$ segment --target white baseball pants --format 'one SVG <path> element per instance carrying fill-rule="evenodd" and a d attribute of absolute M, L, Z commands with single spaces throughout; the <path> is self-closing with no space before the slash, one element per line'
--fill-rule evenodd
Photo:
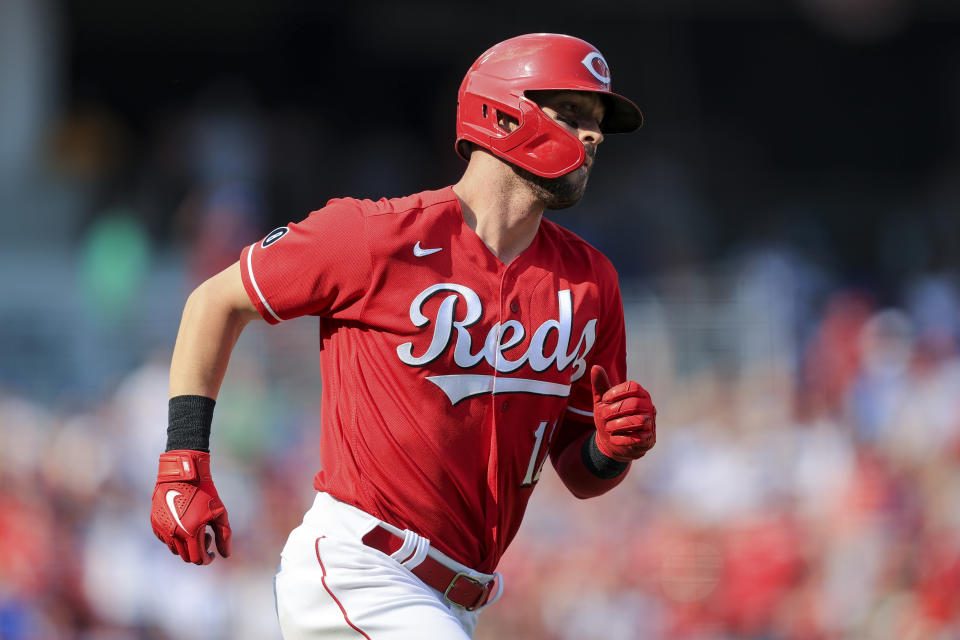
<path fill-rule="evenodd" d="M 393 558 L 362 543 L 361 538 L 382 521 L 325 493 L 318 493 L 313 505 L 307 512 L 301 525 L 292 531 L 281 554 L 280 569 L 275 579 L 276 604 L 282 635 L 285 640 L 357 639 L 378 640 L 465 640 L 472 638 L 478 615 L 446 600 L 442 593 L 426 585 L 406 567 Z M 428 553 L 456 570 L 485 581 L 493 577 L 475 572 L 430 548 Z M 401 531 L 384 524 L 401 535 Z"/>

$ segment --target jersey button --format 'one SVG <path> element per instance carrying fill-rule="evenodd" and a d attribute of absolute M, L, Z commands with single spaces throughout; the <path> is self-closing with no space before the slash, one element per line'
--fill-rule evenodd
<path fill-rule="evenodd" d="M 501 405 L 501 411 L 505 412 L 506 411 L 508 410 L 509 406 L 509 402 L 508 400 L 504 400 Z"/>
<path fill-rule="evenodd" d="M 520 309 L 519 305 L 516 301 L 512 301 L 509 306 L 510 310 L 514 313 L 518 313 Z"/>

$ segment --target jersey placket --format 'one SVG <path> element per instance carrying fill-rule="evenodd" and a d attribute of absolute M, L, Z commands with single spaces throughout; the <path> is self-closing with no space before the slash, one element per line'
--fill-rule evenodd
<path fill-rule="evenodd" d="M 514 290 L 517 279 L 513 272 L 516 261 L 506 266 L 499 278 L 498 297 L 498 304 L 496 318 L 498 328 L 497 343 L 498 347 L 495 352 L 493 394 L 496 395 L 500 372 L 502 355 L 499 348 L 505 333 L 504 325 L 507 320 L 516 318 L 508 317 L 509 297 Z M 499 406 L 502 412 L 506 410 L 509 404 L 505 399 Z"/>
<path fill-rule="evenodd" d="M 502 355 L 499 348 L 505 333 L 504 325 L 509 319 L 522 323 L 519 306 L 515 300 L 511 301 L 518 291 L 523 255 L 521 255 L 503 268 L 499 276 L 499 282 L 496 315 L 496 320 L 498 324 L 497 347 L 495 354 L 491 399 L 493 404 L 491 413 L 492 419 L 490 442 L 491 459 L 488 469 L 488 487 L 498 503 L 501 499 L 499 451 L 500 429 L 505 427 L 508 419 L 510 402 L 508 395 L 498 395 Z M 504 533 L 503 520 L 507 513 L 495 508 L 491 513 L 497 514 L 496 532 L 498 548 L 504 543 L 501 537 Z"/>

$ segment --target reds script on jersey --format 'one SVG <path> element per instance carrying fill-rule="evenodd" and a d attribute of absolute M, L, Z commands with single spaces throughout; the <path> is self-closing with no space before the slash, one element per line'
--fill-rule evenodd
<path fill-rule="evenodd" d="M 508 265 L 503 265 L 464 222 L 457 196 L 450 187 L 397 199 L 374 202 L 336 198 L 301 222 L 276 230 L 241 253 L 242 278 L 248 294 L 264 319 L 273 324 L 302 315 L 319 315 L 322 376 L 321 470 L 315 475 L 315 487 L 378 518 L 431 539 L 431 544 L 461 563 L 491 573 L 519 527 L 525 507 L 548 454 L 594 428 L 589 370 L 594 363 L 604 366 L 614 379 L 624 380 L 626 361 L 622 304 L 614 268 L 602 254 L 574 234 L 543 218 L 534 242 Z"/>

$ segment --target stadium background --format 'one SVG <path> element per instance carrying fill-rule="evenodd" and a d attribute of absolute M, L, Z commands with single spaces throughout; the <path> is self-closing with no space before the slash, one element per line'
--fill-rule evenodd
<path fill-rule="evenodd" d="M 583 203 L 553 216 L 608 253 L 622 274 L 627 316 L 630 374 L 650 388 L 660 410 L 659 445 L 618 490 L 600 499 L 577 503 L 546 470 L 518 538 L 504 559 L 507 595 L 483 614 L 477 638 L 860 639 L 960 637 L 960 289 L 960 6 L 948 0 L 758 0 L 461 5 L 441 2 L 171 2 L 0 0 L 0 628 L 0 639 L 277 638 L 271 581 L 282 543 L 308 503 L 319 427 L 314 323 L 304 318 L 279 329 L 250 327 L 234 355 L 214 423 L 215 475 L 235 530 L 235 557 L 204 568 L 184 565 L 154 539 L 146 517 L 166 415 L 166 370 L 182 304 L 191 287 L 234 259 L 242 246 L 338 195 L 393 196 L 452 183 L 463 167 L 453 151 L 455 92 L 464 71 L 483 49 L 507 36 L 539 30 L 574 33 L 598 45 L 613 68 L 614 88 L 642 105 L 648 123 L 638 135 L 608 139 Z"/>

